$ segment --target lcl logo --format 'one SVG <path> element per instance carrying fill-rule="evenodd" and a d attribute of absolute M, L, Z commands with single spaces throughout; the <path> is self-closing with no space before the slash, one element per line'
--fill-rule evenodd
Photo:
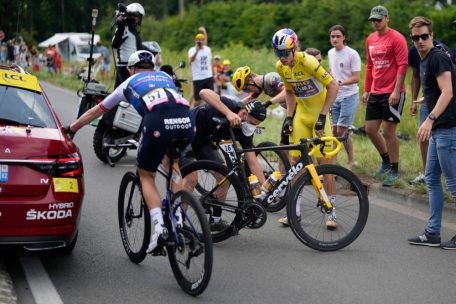
<path fill-rule="evenodd" d="M 17 81 L 26 81 L 22 79 L 22 75 L 9 74 L 5 73 L 4 72 L 3 78 L 5 79 L 9 79 Z"/>

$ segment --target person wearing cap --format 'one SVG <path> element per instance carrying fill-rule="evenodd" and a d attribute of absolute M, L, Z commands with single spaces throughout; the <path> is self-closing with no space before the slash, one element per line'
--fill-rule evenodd
<path fill-rule="evenodd" d="M 363 104 L 366 105 L 365 126 L 366 133 L 381 156 L 382 163 L 379 169 L 373 174 L 376 179 L 383 179 L 383 186 L 390 187 L 399 177 L 399 142 L 396 132 L 405 102 L 405 90 L 404 81 L 407 70 L 408 60 L 408 49 L 404 36 L 396 30 L 389 28 L 388 24 L 390 17 L 387 9 L 383 6 L 376 6 L 372 9 L 368 19 L 376 31 L 369 35 L 366 41 L 366 67 L 364 87 L 364 93 L 362 97 Z M 379 132 L 382 125 L 383 135 Z"/>
<path fill-rule="evenodd" d="M 195 45 L 189 49 L 188 53 L 189 61 L 191 65 L 192 72 L 193 92 L 194 99 L 195 101 L 194 106 L 198 106 L 202 104 L 202 100 L 199 93 L 203 89 L 214 89 L 214 82 L 212 66 L 212 55 L 210 47 L 204 44 L 206 38 L 204 34 L 198 33 L 195 37 Z"/>
<path fill-rule="evenodd" d="M 221 156 L 216 146 L 211 143 L 214 141 L 226 140 L 230 139 L 228 128 L 233 127 L 233 131 L 237 141 L 239 142 L 243 149 L 254 148 L 253 135 L 257 125 L 266 119 L 267 114 L 266 109 L 260 101 L 252 100 L 247 104 L 235 101 L 225 96 L 220 96 L 212 90 L 207 89 L 203 89 L 200 93 L 201 98 L 207 103 L 201 106 L 193 108 L 192 111 L 195 117 L 196 131 L 195 138 L 191 146 L 192 149 L 187 149 L 182 158 L 181 165 L 195 160 L 209 160 L 224 164 L 224 160 Z M 262 167 L 256 157 L 255 152 L 245 152 L 245 158 L 252 173 L 256 175 L 260 183 L 264 183 L 265 179 Z M 211 221 L 211 230 L 218 231 L 225 229 L 226 224 L 221 218 L 222 209 L 214 208 Z M 230 126 L 225 125 L 220 129 L 216 130 L 217 125 L 213 120 L 214 117 L 221 118 L 225 118 L 230 122 Z M 191 177 L 187 177 L 185 183 L 190 191 L 197 182 Z M 215 194 L 219 198 L 224 197 L 223 188 Z"/>
<path fill-rule="evenodd" d="M 155 184 L 155 176 L 158 167 L 163 159 L 165 167 L 168 159 L 165 155 L 172 139 L 180 139 L 192 142 L 195 130 L 194 116 L 189 108 L 189 103 L 179 93 L 171 76 L 162 71 L 154 72 L 154 58 L 152 53 L 142 50 L 133 53 L 128 60 L 127 66 L 130 76 L 99 104 L 86 112 L 78 119 L 69 126 L 65 127 L 66 132 L 71 138 L 82 127 L 116 106 L 122 101 L 127 100 L 143 118 L 140 141 L 137 156 L 137 164 L 143 195 L 150 212 L 151 220 L 156 225 L 147 250 L 148 253 L 152 252 L 156 247 L 162 234 L 166 234 L 161 209 L 162 204 L 159 193 Z M 173 170 L 179 171 L 177 160 Z M 182 188 L 184 184 L 179 184 L 177 188 Z M 180 148 L 185 148 L 185 144 Z"/>

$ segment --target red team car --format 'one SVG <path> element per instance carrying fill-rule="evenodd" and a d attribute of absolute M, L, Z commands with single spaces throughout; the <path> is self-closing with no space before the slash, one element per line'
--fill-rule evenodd
<path fill-rule="evenodd" d="M 0 66 L 0 245 L 19 245 L 31 250 L 56 249 L 63 252 L 71 252 L 76 244 L 80 214 L 84 195 L 83 168 L 79 149 L 65 133 L 49 101 L 38 82 L 37 78 L 25 72 L 21 68 Z"/>

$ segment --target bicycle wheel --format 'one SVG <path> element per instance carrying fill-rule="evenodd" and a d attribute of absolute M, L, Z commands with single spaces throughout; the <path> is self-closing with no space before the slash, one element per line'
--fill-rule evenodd
<path fill-rule="evenodd" d="M 127 172 L 124 176 L 121 182 L 118 200 L 118 216 L 120 233 L 123 246 L 130 260 L 135 263 L 139 263 L 143 261 L 146 256 L 146 250 L 150 241 L 151 229 L 151 221 L 147 207 L 143 199 L 140 189 L 139 178 L 132 172 Z"/>
<path fill-rule="evenodd" d="M 217 228 L 213 223 L 211 229 L 212 240 L 214 243 L 222 241 L 237 233 L 240 228 L 242 220 L 241 208 L 245 200 L 243 185 L 235 174 L 228 176 L 229 170 L 226 166 L 220 164 L 212 161 L 202 160 L 190 163 L 181 168 L 181 173 L 193 190 L 193 194 L 201 203 L 206 212 L 207 222 L 211 223 L 213 214 L 221 211 L 221 225 Z M 220 202 L 224 202 L 224 206 L 220 209 Z M 218 184 L 221 179 L 222 183 Z M 216 186 L 218 190 L 215 192 Z"/>
<path fill-rule="evenodd" d="M 266 151 L 256 152 L 257 158 L 259 162 L 263 169 L 264 174 L 266 179 L 275 171 L 280 171 L 282 175 L 289 171 L 291 166 L 289 160 L 287 153 L 283 150 L 270 151 Z M 267 206 L 267 211 L 272 212 L 276 212 L 282 210 L 286 205 L 287 200 L 286 198 L 289 191 L 290 187 L 287 187 L 283 193 L 274 201 Z M 276 147 L 277 145 L 271 142 L 266 141 L 255 146 L 259 148 L 270 147 Z"/>
<path fill-rule="evenodd" d="M 322 165 L 316 167 L 317 174 L 324 177 L 327 180 L 331 179 L 335 184 L 335 200 L 334 205 L 336 216 L 337 227 L 326 227 L 327 215 L 321 208 L 318 194 L 313 186 L 311 177 L 308 172 L 301 176 L 292 187 L 288 202 L 287 213 L 291 229 L 298 239 L 306 245 L 314 249 L 322 251 L 334 251 L 345 247 L 353 242 L 360 234 L 364 228 L 368 217 L 369 207 L 368 195 L 366 189 L 357 176 L 347 169 L 337 165 Z M 299 203 L 300 211 L 296 208 Z M 326 190 L 328 196 L 331 194 Z"/>
<path fill-rule="evenodd" d="M 173 215 L 179 209 L 182 215 L 182 225 L 176 225 L 176 229 L 173 232 L 171 220 L 168 216 L 165 221 L 173 241 L 173 245 L 166 246 L 171 267 L 175 277 L 178 283 L 185 292 L 194 296 L 201 294 L 206 288 L 209 282 L 212 273 L 213 253 L 210 229 L 205 217 L 204 211 L 200 204 L 192 194 L 186 190 L 182 190 L 174 194 L 173 199 Z"/>

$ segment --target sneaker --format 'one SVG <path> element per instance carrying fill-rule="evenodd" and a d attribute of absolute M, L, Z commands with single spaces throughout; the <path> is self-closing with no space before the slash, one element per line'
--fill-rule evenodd
<path fill-rule="evenodd" d="M 400 176 L 398 172 L 390 171 L 385 179 L 382 184 L 385 187 L 391 187 L 394 183 L 395 181 L 399 179 Z"/>
<path fill-rule="evenodd" d="M 424 184 L 425 184 L 425 175 L 421 173 L 416 177 L 416 178 L 411 181 L 409 181 L 409 184 L 413 185 Z"/>
<path fill-rule="evenodd" d="M 427 246 L 436 247 L 440 246 L 441 239 L 440 236 L 434 236 L 428 235 L 425 233 L 423 233 L 423 234 L 416 237 L 410 238 L 408 240 L 409 243 L 414 245 L 418 245 Z"/>
<path fill-rule="evenodd" d="M 161 228 L 163 229 L 154 232 L 151 237 L 151 239 L 148 247 L 146 251 L 146 253 L 152 253 L 157 247 L 159 243 L 163 241 L 163 239 L 166 239 L 167 233 L 167 229 L 164 227 Z"/>
<path fill-rule="evenodd" d="M 225 221 L 221 219 L 220 221 L 216 223 L 214 222 L 210 224 L 210 227 L 211 231 L 221 231 L 226 230 L 229 226 L 229 224 Z"/>
<path fill-rule="evenodd" d="M 336 213 L 333 209 L 332 213 L 327 216 L 326 226 L 328 230 L 333 230 L 337 228 Z"/>
<path fill-rule="evenodd" d="M 278 222 L 285 226 L 289 226 L 288 218 L 287 217 L 283 217 L 283 218 L 278 219 Z M 301 220 L 301 216 L 298 216 L 298 222 L 302 221 Z"/>
<path fill-rule="evenodd" d="M 391 165 L 389 164 L 382 163 L 382 166 L 375 172 L 373 176 L 375 179 L 379 179 L 380 178 L 386 174 L 391 170 Z"/>
<path fill-rule="evenodd" d="M 450 241 L 441 243 L 441 247 L 442 249 L 451 250 L 455 250 L 456 248 L 456 236 L 454 236 Z"/>

